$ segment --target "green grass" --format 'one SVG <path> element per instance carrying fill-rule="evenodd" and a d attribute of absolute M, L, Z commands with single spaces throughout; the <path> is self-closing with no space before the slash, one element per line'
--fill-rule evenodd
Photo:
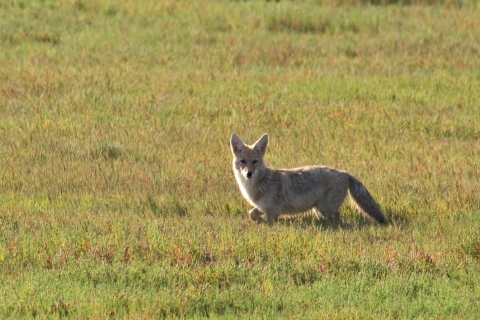
<path fill-rule="evenodd" d="M 0 269 L 0 318 L 211 318 L 380 319 L 440 318 L 473 319 L 480 315 L 480 166 L 480 63 L 480 7 L 477 1 L 362 1 L 358 0 L 292 1 L 13 1 L 0 0 Z M 247 142 L 253 142 L 266 132 L 271 136 L 267 160 L 274 168 L 321 164 L 347 170 L 364 182 L 385 211 L 390 223 L 385 228 L 371 223 L 346 206 L 342 207 L 343 224 L 339 226 L 307 216 L 270 227 L 249 222 L 247 202 L 242 198 L 231 171 L 230 134 L 236 133 Z"/>

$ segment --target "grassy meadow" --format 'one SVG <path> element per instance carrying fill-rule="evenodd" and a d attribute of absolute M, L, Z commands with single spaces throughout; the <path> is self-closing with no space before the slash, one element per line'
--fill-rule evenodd
<path fill-rule="evenodd" d="M 199 318 L 332 319 L 479 319 L 480 307 L 480 4 L 474 0 L 424 0 L 186 1 L 0 0 L 0 318 L 70 318 L 92 319 Z M 342 207 L 343 224 L 337 225 L 308 216 L 270 226 L 254 224 L 248 217 L 249 204 L 243 199 L 232 174 L 229 139 L 233 132 L 250 144 L 267 132 L 271 140 L 266 158 L 273 168 L 320 164 L 346 170 L 361 180 L 386 212 L 389 223 L 382 227 L 365 219 L 346 205 Z"/>

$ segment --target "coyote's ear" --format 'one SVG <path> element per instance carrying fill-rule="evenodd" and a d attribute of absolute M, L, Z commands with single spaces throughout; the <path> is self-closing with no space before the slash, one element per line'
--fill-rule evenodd
<path fill-rule="evenodd" d="M 259 151 L 262 157 L 265 155 L 268 144 L 268 136 L 269 135 L 265 134 L 254 144 L 254 150 Z"/>
<path fill-rule="evenodd" d="M 232 134 L 230 141 L 230 144 L 232 152 L 234 156 L 237 156 L 239 152 L 240 152 L 244 149 L 245 145 L 235 134 Z"/>

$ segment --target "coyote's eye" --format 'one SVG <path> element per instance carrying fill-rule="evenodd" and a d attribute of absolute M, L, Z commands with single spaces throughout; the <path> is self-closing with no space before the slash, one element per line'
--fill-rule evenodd
<path fill-rule="evenodd" d="M 251 163 L 255 164 L 259 161 L 255 160 L 252 160 L 254 161 Z"/>
<path fill-rule="evenodd" d="M 241 161 L 240 159 L 240 163 L 245 164 L 246 162 L 246 161 L 242 159 Z"/>

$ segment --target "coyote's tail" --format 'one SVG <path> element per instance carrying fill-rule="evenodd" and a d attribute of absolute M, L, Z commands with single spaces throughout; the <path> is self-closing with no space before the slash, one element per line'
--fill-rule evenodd
<path fill-rule="evenodd" d="M 379 206 L 375 201 L 366 188 L 361 182 L 354 177 L 350 175 L 349 178 L 349 193 L 351 202 L 358 210 L 367 215 L 379 223 L 386 223 L 386 219 L 383 212 Z"/>

